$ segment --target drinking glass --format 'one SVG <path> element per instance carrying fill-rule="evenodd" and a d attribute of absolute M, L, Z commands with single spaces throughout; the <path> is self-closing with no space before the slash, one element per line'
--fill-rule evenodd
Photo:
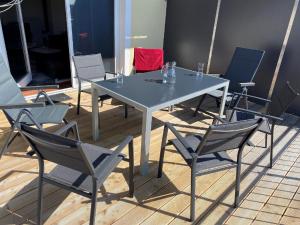
<path fill-rule="evenodd" d="M 123 75 L 121 73 L 117 73 L 117 83 L 118 85 L 122 85 L 123 83 Z"/>
<path fill-rule="evenodd" d="M 176 65 L 176 61 L 173 61 L 171 64 L 171 76 L 174 77 L 176 76 L 176 70 L 175 69 Z"/>
<path fill-rule="evenodd" d="M 203 77 L 205 64 L 200 62 L 197 64 L 197 74 L 196 72 L 197 77 L 202 78 Z"/>
<path fill-rule="evenodd" d="M 174 68 L 175 70 L 176 65 L 176 61 L 173 61 L 171 64 L 172 68 Z"/>
<path fill-rule="evenodd" d="M 174 61 L 172 62 L 171 63 L 170 75 L 170 79 L 169 83 L 171 84 L 175 84 L 176 82 L 176 67 L 175 69 L 176 65 L 176 62 Z"/>
<path fill-rule="evenodd" d="M 167 65 L 163 65 L 161 69 L 161 72 L 163 77 L 163 81 L 161 82 L 166 83 L 167 83 L 168 72 L 168 68 Z"/>

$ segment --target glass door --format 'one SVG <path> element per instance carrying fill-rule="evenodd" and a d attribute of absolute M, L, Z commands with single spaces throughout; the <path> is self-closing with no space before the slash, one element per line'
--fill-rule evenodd
<path fill-rule="evenodd" d="M 114 35 L 114 0 L 66 0 L 66 10 L 70 50 L 70 55 L 84 55 L 101 53 L 106 71 L 115 72 Z M 76 85 L 76 80 L 73 80 L 73 86 Z M 74 74 L 74 67 L 73 72 Z"/>
<path fill-rule="evenodd" d="M 26 38 L 25 29 L 22 15 L 21 6 L 18 4 L 12 8 L 1 15 L 1 20 L 3 33 L 10 71 L 16 82 L 23 86 L 27 85 L 31 80 L 31 69 L 29 61 Z"/>
<path fill-rule="evenodd" d="M 73 40 L 74 52 L 75 55 L 101 53 L 104 58 L 109 58 L 114 57 L 114 1 L 110 0 L 77 0 L 75 1 L 70 1 L 71 16 L 72 26 Z"/>

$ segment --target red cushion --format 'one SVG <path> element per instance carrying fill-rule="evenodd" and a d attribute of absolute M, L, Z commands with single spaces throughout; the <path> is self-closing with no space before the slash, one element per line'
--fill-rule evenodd
<path fill-rule="evenodd" d="M 150 71 L 159 70 L 161 69 L 164 63 L 164 54 L 163 49 L 149 49 L 139 48 L 135 48 L 134 51 L 134 60 L 133 64 L 135 68 L 136 72 L 146 72 Z"/>

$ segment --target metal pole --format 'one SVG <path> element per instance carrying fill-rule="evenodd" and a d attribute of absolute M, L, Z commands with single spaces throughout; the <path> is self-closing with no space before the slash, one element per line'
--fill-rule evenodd
<path fill-rule="evenodd" d="M 288 26 L 284 40 L 282 46 L 278 61 L 276 67 L 268 95 L 268 99 L 271 99 L 275 86 L 279 73 L 280 69 L 283 59 L 284 55 L 288 42 L 293 25 L 296 15 L 299 3 L 299 0 L 295 0 L 294 6 L 292 11 Z M 266 104 L 269 105 L 269 103 Z"/>
<path fill-rule="evenodd" d="M 22 43 L 23 51 L 25 62 L 27 72 L 31 74 L 31 69 L 29 56 L 28 52 L 28 48 L 27 44 L 26 35 L 25 31 L 23 18 L 21 6 L 21 4 L 18 0 L 18 3 L 16 5 L 16 9 L 18 22 L 21 38 Z"/>
<path fill-rule="evenodd" d="M 214 46 L 215 39 L 217 27 L 218 23 L 219 15 L 221 5 L 221 1 L 223 0 L 218 0 L 216 13 L 215 18 L 213 31 L 211 43 L 210 48 L 208 59 L 208 61 L 206 73 L 209 73 L 210 71 L 212 57 Z"/>

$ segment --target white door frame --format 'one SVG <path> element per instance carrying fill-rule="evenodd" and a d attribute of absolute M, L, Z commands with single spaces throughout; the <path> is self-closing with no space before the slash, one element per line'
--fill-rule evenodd
<path fill-rule="evenodd" d="M 126 37 L 128 32 L 131 28 L 130 23 L 131 22 L 130 18 L 131 10 L 130 11 L 131 5 L 131 0 L 114 0 L 115 10 L 115 19 L 114 17 L 115 27 L 115 71 L 118 72 L 125 73 L 126 67 L 125 69 L 126 61 L 126 46 L 128 41 Z"/>
<path fill-rule="evenodd" d="M 27 42 L 26 37 L 25 29 L 24 24 L 22 10 L 20 1 L 16 6 L 17 18 L 19 26 L 20 33 L 22 44 L 23 52 L 25 63 L 26 68 L 27 72 L 24 76 L 18 83 L 20 86 L 24 86 L 28 85 L 31 81 L 32 79 L 32 75 L 30 61 L 28 50 Z"/>
<path fill-rule="evenodd" d="M 72 87 L 76 88 L 78 85 L 78 81 L 75 77 L 75 68 L 73 60 L 74 53 L 73 42 L 72 22 L 70 7 L 70 0 L 65 0 L 65 11 L 66 17 L 67 31 L 68 41 L 69 57 L 70 65 L 71 77 Z"/>
<path fill-rule="evenodd" d="M 1 17 L 0 19 L 0 53 L 4 61 L 9 69 L 10 69 L 9 66 L 8 58 L 6 48 L 3 32 L 2 25 Z"/>
<path fill-rule="evenodd" d="M 124 68 L 125 60 L 125 20 L 126 2 L 129 0 L 114 0 L 114 41 L 115 63 L 115 71 L 120 72 Z M 78 83 L 76 77 L 76 72 L 73 59 L 74 53 L 73 39 L 72 26 L 72 20 L 71 16 L 70 3 L 75 0 L 65 0 L 66 21 L 67 25 L 67 29 L 70 64 L 71 74 L 72 87 L 77 89 Z"/>

